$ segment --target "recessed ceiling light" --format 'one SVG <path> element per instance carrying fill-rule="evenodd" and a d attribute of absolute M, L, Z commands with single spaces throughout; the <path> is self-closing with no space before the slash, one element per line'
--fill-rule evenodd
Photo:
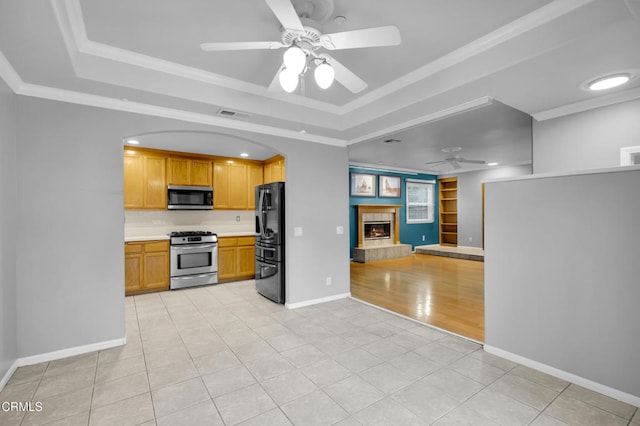
<path fill-rule="evenodd" d="M 580 86 L 583 90 L 592 91 L 600 91 L 615 88 L 627 83 L 636 78 L 638 74 L 638 70 L 632 69 L 634 70 L 624 70 L 599 76 L 585 81 Z"/>
<path fill-rule="evenodd" d="M 245 152 L 244 152 L 239 155 L 242 157 L 249 157 L 249 154 Z"/>
<path fill-rule="evenodd" d="M 134 139 L 131 139 L 127 140 L 127 143 L 131 145 L 138 145 L 141 143 L 138 140 Z"/>
<path fill-rule="evenodd" d="M 496 166 L 500 163 L 494 162 L 490 162 L 486 164 L 489 166 Z"/>
<path fill-rule="evenodd" d="M 604 90 L 612 88 L 617 87 L 626 83 L 630 80 L 630 76 L 627 74 L 620 74 L 601 78 L 593 81 L 588 85 L 589 89 L 595 91 Z"/>

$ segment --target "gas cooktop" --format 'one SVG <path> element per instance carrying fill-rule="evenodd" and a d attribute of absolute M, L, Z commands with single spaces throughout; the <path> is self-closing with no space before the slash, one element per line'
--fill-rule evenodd
<path fill-rule="evenodd" d="M 170 237 L 178 237 L 197 236 L 207 236 L 216 235 L 215 233 L 208 231 L 181 231 L 177 232 L 172 232 L 170 233 Z"/>

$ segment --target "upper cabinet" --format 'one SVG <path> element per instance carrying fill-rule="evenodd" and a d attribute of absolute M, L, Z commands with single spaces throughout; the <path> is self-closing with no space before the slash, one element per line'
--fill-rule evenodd
<path fill-rule="evenodd" d="M 255 210 L 255 187 L 264 183 L 284 180 L 284 158 L 280 156 L 272 157 L 264 162 L 258 161 L 181 153 L 143 148 L 132 148 L 126 147 L 124 153 L 124 209 L 146 209 L 167 210 L 167 185 L 209 186 L 214 188 L 214 209 L 227 210 Z"/>
<path fill-rule="evenodd" d="M 151 153 L 131 150 L 126 149 L 124 155 L 124 205 L 125 209 L 166 209 L 167 203 L 166 160 L 165 156 Z"/>
<path fill-rule="evenodd" d="M 167 164 L 167 180 L 168 185 L 183 185 L 206 186 L 212 186 L 212 161 L 208 160 L 174 156 L 169 156 Z"/>
<path fill-rule="evenodd" d="M 255 208 L 254 191 L 254 187 L 263 183 L 262 172 L 263 174 L 263 167 L 261 163 L 257 163 L 232 159 L 216 159 L 214 162 L 214 209 L 251 210 Z"/>
<path fill-rule="evenodd" d="M 285 181 L 285 159 L 281 155 L 277 155 L 268 159 L 264 163 L 264 170 L 263 174 L 264 178 L 264 183 L 278 182 Z"/>

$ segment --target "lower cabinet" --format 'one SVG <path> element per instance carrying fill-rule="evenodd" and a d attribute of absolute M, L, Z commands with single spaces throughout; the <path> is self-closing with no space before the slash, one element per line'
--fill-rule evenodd
<path fill-rule="evenodd" d="M 218 278 L 219 282 L 250 279 L 255 277 L 255 237 L 218 237 Z"/>
<path fill-rule="evenodd" d="M 131 295 L 157 291 L 169 290 L 169 281 L 170 273 L 169 268 L 170 262 L 169 241 L 136 241 L 125 243 L 125 295 Z"/>

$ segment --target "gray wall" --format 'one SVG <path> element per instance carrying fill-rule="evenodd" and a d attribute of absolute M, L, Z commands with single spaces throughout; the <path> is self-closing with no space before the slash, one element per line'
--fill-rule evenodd
<path fill-rule="evenodd" d="M 525 165 L 493 168 L 471 172 L 461 173 L 457 175 L 458 181 L 458 245 L 462 246 L 477 247 L 482 247 L 482 184 L 488 180 L 502 178 L 529 175 L 532 173 L 532 165 Z M 457 176 L 452 174 L 440 177 Z"/>
<path fill-rule="evenodd" d="M 640 298 L 637 267 L 639 257 L 640 167 L 633 170 L 608 173 L 487 183 L 485 193 L 485 310 L 486 344 L 635 396 L 640 398 L 640 371 L 638 367 L 640 310 L 637 305 Z"/>
<path fill-rule="evenodd" d="M 640 100 L 631 101 L 541 122 L 534 121 L 533 132 L 533 155 L 534 173 L 583 170 L 590 169 L 616 167 L 620 165 L 620 147 L 640 145 Z"/>
<path fill-rule="evenodd" d="M 16 257 L 15 253 L 16 235 L 16 210 L 15 206 L 16 198 L 17 171 L 16 166 L 16 120 L 17 110 L 16 97 L 6 85 L 0 78 L 0 242 L 0 381 L 17 358 L 16 313 Z"/>
<path fill-rule="evenodd" d="M 122 136 L 164 130 L 222 131 L 217 128 L 172 120 L 30 98 L 19 97 L 18 158 L 20 189 L 36 196 L 20 198 L 18 228 L 22 231 L 17 251 L 19 358 L 124 337 L 123 196 Z M 349 292 L 347 149 L 280 138 L 243 134 L 282 153 L 287 159 L 287 248 L 288 303 L 299 303 Z M 303 237 L 293 237 L 293 226 L 303 227 Z M 335 229 L 339 225 L 345 227 L 345 235 L 336 235 Z M 332 276 L 332 286 L 326 286 L 324 279 Z"/>

